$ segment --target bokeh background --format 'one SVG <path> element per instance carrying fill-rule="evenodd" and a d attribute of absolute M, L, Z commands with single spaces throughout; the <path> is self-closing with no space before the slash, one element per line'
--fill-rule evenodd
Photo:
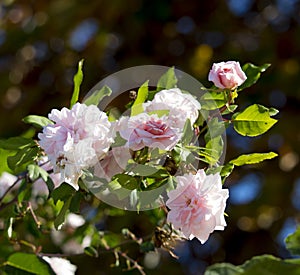
<path fill-rule="evenodd" d="M 241 63 L 251 62 L 257 65 L 268 63 L 273 64 L 255 86 L 243 92 L 238 99 L 241 109 L 255 102 L 279 109 L 278 122 L 268 134 L 257 138 L 240 137 L 228 128 L 227 135 L 227 160 L 232 159 L 241 153 L 274 151 L 280 153 L 278 158 L 259 165 L 236 169 L 226 183 L 231 194 L 227 210 L 228 216 L 228 226 L 224 232 L 214 233 L 206 244 L 202 246 L 197 240 L 179 245 L 176 251 L 180 258 L 176 260 L 163 253 L 154 269 L 146 268 L 148 274 L 202 274 L 206 266 L 216 262 L 225 261 L 238 265 L 253 256 L 266 253 L 282 257 L 290 257 L 283 244 L 283 239 L 296 228 L 300 207 L 300 174 L 299 170 L 300 136 L 299 106 L 300 102 L 300 0 L 230 0 L 226 1 L 172 0 L 106 0 L 92 1 L 74 0 L 28 1 L 1 0 L 0 5 L 0 138 L 18 135 L 29 129 L 20 119 L 29 114 L 46 115 L 51 109 L 68 106 L 73 87 L 72 82 L 78 61 L 84 57 L 84 80 L 81 91 L 81 98 L 99 81 L 109 74 L 128 67 L 149 64 L 173 66 L 195 77 L 208 87 L 207 75 L 212 63 L 229 60 L 237 60 Z M 78 274 L 117 274 L 116 270 L 109 268 L 114 258 L 105 256 L 95 259 L 79 257 L 70 260 L 79 265 Z M 147 213 L 131 213 L 127 216 L 118 217 L 109 222 L 110 229 L 116 231 L 123 227 L 127 227 L 142 236 L 147 234 Z M 5 163 L 0 163 L 0 170 L 5 169 Z"/>

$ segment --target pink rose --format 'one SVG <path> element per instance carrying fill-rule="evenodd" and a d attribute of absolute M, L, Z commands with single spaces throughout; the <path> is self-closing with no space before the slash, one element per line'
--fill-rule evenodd
<path fill-rule="evenodd" d="M 38 136 L 40 140 L 39 143 L 47 155 L 53 167 L 55 173 L 61 173 L 61 180 L 66 182 L 78 190 L 79 187 L 77 183 L 78 179 L 82 174 L 82 170 L 94 166 L 100 159 L 104 157 L 113 141 L 113 134 L 111 129 L 111 125 L 106 114 L 99 110 L 97 106 L 93 105 L 88 106 L 84 104 L 76 103 L 71 109 L 63 108 L 60 111 L 55 109 L 49 114 L 49 118 L 56 123 L 47 125 Z"/>
<path fill-rule="evenodd" d="M 131 117 L 128 121 L 128 125 L 127 129 L 121 130 L 120 133 L 121 137 L 127 140 L 127 146 L 131 149 L 136 151 L 141 149 L 145 147 L 154 148 L 158 148 L 164 150 L 172 150 L 180 139 L 181 135 L 178 129 L 171 127 L 170 122 L 166 117 L 159 117 L 155 114 L 151 115 L 144 113 L 139 114 L 139 115 Z"/>
<path fill-rule="evenodd" d="M 190 119 L 192 126 L 197 119 L 202 105 L 198 102 L 191 94 L 183 93 L 179 88 L 174 88 L 167 90 L 163 90 L 155 94 L 154 99 L 145 103 L 144 104 L 144 108 L 146 112 L 154 112 L 158 110 L 162 110 L 169 111 L 168 115 L 168 120 L 172 122 L 172 126 L 179 128 L 183 128 L 187 119 Z"/>
<path fill-rule="evenodd" d="M 94 168 L 94 175 L 100 178 L 104 178 L 108 181 L 110 181 L 113 176 L 117 174 L 122 173 L 125 169 L 127 165 L 129 159 L 131 159 L 131 155 L 129 149 L 123 146 L 119 146 L 121 147 L 116 147 L 111 149 L 108 153 L 106 157 L 96 164 Z"/>
<path fill-rule="evenodd" d="M 224 214 L 226 203 L 229 193 L 227 189 L 222 189 L 221 178 L 219 174 L 211 175 L 207 176 L 203 170 L 198 170 L 197 174 L 184 174 L 186 175 L 176 177 L 177 183 L 176 189 L 167 193 L 169 198 L 166 203 L 167 206 L 170 210 L 167 217 L 168 222 L 171 222 L 176 229 L 181 230 L 184 236 L 189 239 L 193 239 L 195 236 L 202 244 L 206 241 L 211 233 L 215 230 L 223 230 L 226 225 Z"/>
<path fill-rule="evenodd" d="M 239 86 L 244 83 L 247 78 L 240 65 L 239 62 L 231 61 L 226 62 L 214 63 L 209 73 L 208 79 L 213 82 L 215 86 L 221 89 L 228 89 L 233 90 L 237 88 Z"/>

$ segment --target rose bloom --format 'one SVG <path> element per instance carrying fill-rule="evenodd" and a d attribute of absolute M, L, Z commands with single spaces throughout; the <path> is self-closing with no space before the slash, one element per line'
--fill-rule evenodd
<path fill-rule="evenodd" d="M 115 147 L 110 150 L 105 158 L 95 165 L 94 174 L 96 176 L 100 178 L 104 178 L 108 181 L 110 181 L 113 176 L 117 174 L 122 173 L 125 169 L 127 165 L 129 159 L 131 159 L 131 155 L 129 150 L 128 148 L 124 146 L 119 146 L 121 147 Z"/>
<path fill-rule="evenodd" d="M 76 271 L 77 267 L 74 265 L 69 261 L 65 259 L 56 257 L 51 257 L 43 256 L 42 259 L 48 263 L 56 275 L 74 275 Z"/>
<path fill-rule="evenodd" d="M 127 140 L 126 146 L 135 151 L 141 149 L 145 147 L 154 148 L 158 148 L 164 150 L 172 150 L 180 139 L 181 135 L 177 128 L 172 127 L 170 121 L 165 116 L 159 117 L 155 114 L 149 115 L 145 113 L 142 113 L 132 117 L 128 121 L 128 125 L 127 129 L 121 130 L 120 133 L 121 137 Z"/>
<path fill-rule="evenodd" d="M 233 90 L 237 88 L 239 86 L 244 83 L 247 78 L 240 65 L 239 62 L 231 61 L 226 62 L 214 63 L 209 73 L 208 79 L 213 82 L 215 86 L 221 89 L 226 89 Z"/>
<path fill-rule="evenodd" d="M 229 193 L 227 189 L 222 189 L 221 178 L 219 174 L 211 175 L 207 176 L 203 170 L 198 170 L 197 174 L 186 174 L 182 176 L 177 176 L 177 188 L 167 193 L 169 198 L 166 203 L 166 204 L 170 211 L 168 212 L 167 221 L 173 224 L 175 228 L 181 231 L 186 238 L 191 239 L 195 237 L 202 243 L 206 241 L 211 233 L 215 230 L 223 230 L 226 225 L 224 214 L 226 203 Z"/>
<path fill-rule="evenodd" d="M 38 135 L 40 140 L 39 143 L 47 155 L 54 169 L 54 173 L 61 172 L 61 180 L 66 182 L 78 189 L 77 182 L 82 173 L 82 169 L 86 169 L 96 164 L 105 154 L 113 141 L 112 133 L 110 129 L 111 125 L 105 113 L 101 111 L 94 105 L 87 106 L 84 104 L 76 103 L 71 110 L 64 108 L 60 111 L 55 109 L 49 114 L 48 118 L 56 123 L 45 126 L 43 132 Z"/>
<path fill-rule="evenodd" d="M 197 120 L 201 106 L 199 102 L 190 94 L 184 93 L 178 88 L 174 88 L 167 90 L 163 90 L 155 94 L 155 95 L 152 101 L 144 103 L 144 108 L 146 112 L 151 112 L 159 110 L 165 110 L 169 111 L 167 115 L 169 120 L 172 122 L 172 126 L 182 129 L 187 119 L 190 119 L 192 125 L 196 120 Z"/>

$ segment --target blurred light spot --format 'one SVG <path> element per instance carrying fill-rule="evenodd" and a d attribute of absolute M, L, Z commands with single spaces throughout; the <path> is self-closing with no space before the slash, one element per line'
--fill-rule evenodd
<path fill-rule="evenodd" d="M 23 70 L 21 68 L 17 67 L 16 67 L 12 69 L 9 74 L 9 80 L 14 84 L 18 84 L 22 81 L 23 77 L 24 73 L 23 75 Z"/>
<path fill-rule="evenodd" d="M 183 54 L 185 50 L 185 46 L 183 42 L 181 40 L 177 39 L 172 41 L 171 41 L 168 46 L 168 49 L 171 54 L 175 56 L 179 56 Z"/>
<path fill-rule="evenodd" d="M 288 30 L 290 26 L 290 18 L 285 15 L 280 15 L 274 19 L 271 23 L 273 26 L 275 31 L 280 32 L 284 32 Z"/>
<path fill-rule="evenodd" d="M 211 47 L 215 48 L 222 45 L 223 44 L 225 39 L 223 34 L 219 32 L 206 32 L 203 36 L 203 43 L 206 44 L 210 45 Z"/>
<path fill-rule="evenodd" d="M 281 209 L 277 207 L 263 206 L 259 209 L 260 213 L 257 218 L 257 224 L 260 228 L 267 229 L 271 227 L 274 221 L 278 220 L 281 216 Z"/>
<path fill-rule="evenodd" d="M 22 21 L 22 25 L 24 32 L 29 33 L 33 32 L 35 29 L 37 25 L 36 26 L 36 22 L 32 16 L 30 16 L 26 18 Z"/>
<path fill-rule="evenodd" d="M 21 55 L 25 61 L 29 61 L 33 59 L 34 59 L 36 53 L 35 48 L 31 45 L 27 45 L 23 47 L 20 52 L 21 54 Z"/>
<path fill-rule="evenodd" d="M 270 94 L 269 98 L 270 104 L 276 108 L 283 108 L 285 105 L 287 100 L 285 95 L 282 91 L 278 90 L 273 90 Z"/>
<path fill-rule="evenodd" d="M 294 207 L 298 210 L 300 210 L 300 178 L 298 178 L 295 183 L 294 185 L 294 189 L 292 195 L 292 202 Z"/>
<path fill-rule="evenodd" d="M 163 33 L 166 34 L 164 35 L 170 38 L 174 38 L 175 37 L 177 33 L 176 31 L 176 27 L 175 23 L 171 22 L 170 22 L 166 24 L 165 25 L 163 29 Z"/>
<path fill-rule="evenodd" d="M 277 0 L 276 3 L 279 11 L 284 14 L 286 15 L 290 15 L 291 14 L 295 11 L 296 7 L 296 4 L 300 1 L 298 0 Z"/>
<path fill-rule="evenodd" d="M 232 41 L 232 42 L 235 46 L 244 48 L 247 51 L 253 51 L 257 49 L 258 47 L 258 40 L 256 36 L 251 33 L 239 33 L 235 35 L 234 34 Z"/>
<path fill-rule="evenodd" d="M 159 265 L 161 256 L 159 252 L 156 252 L 152 251 L 147 253 L 146 252 L 144 259 L 144 263 L 145 267 L 150 269 L 154 269 Z"/>
<path fill-rule="evenodd" d="M 277 8 L 273 5 L 268 5 L 268 6 L 264 8 L 263 13 L 262 13 L 264 17 L 267 21 L 271 21 L 275 20 L 278 16 L 279 15 L 278 12 Z"/>
<path fill-rule="evenodd" d="M 9 109 L 13 107 L 18 103 L 21 98 L 22 92 L 21 94 L 21 90 L 17 87 L 10 87 L 6 92 L 4 99 L 2 103 L 5 108 Z"/>
<path fill-rule="evenodd" d="M 177 21 L 176 28 L 178 32 L 183 34 L 187 34 L 191 33 L 194 29 L 195 28 L 195 24 L 192 18 L 187 16 L 184 16 Z"/>
<path fill-rule="evenodd" d="M 193 56 L 190 62 L 190 65 L 195 74 L 199 76 L 200 77 L 204 77 L 208 73 L 208 69 L 210 66 L 211 59 L 213 54 L 213 50 L 209 45 L 203 44 L 197 47 Z"/>
<path fill-rule="evenodd" d="M 64 40 L 59 38 L 58 38 L 55 37 L 50 39 L 50 47 L 54 52 L 61 53 L 64 49 Z"/>
<path fill-rule="evenodd" d="M 4 30 L 0 29 L 0 45 L 1 45 L 5 42 L 6 38 L 6 32 Z"/>
<path fill-rule="evenodd" d="M 229 188 L 230 197 L 230 201 L 234 204 L 246 204 L 254 200 L 258 195 L 261 189 L 261 181 L 259 176 L 255 174 L 252 173 L 243 177 L 238 183 L 231 186 Z"/>
<path fill-rule="evenodd" d="M 256 231 L 257 228 L 255 219 L 245 216 L 243 216 L 239 218 L 237 222 L 237 225 L 241 230 L 249 232 L 253 232 Z"/>
<path fill-rule="evenodd" d="M 283 68 L 286 73 L 290 75 L 297 75 L 299 71 L 299 64 L 297 60 L 295 59 L 290 59 L 286 60 L 283 64 Z"/>
<path fill-rule="evenodd" d="M 120 36 L 116 34 L 111 33 L 107 35 L 107 47 L 114 50 L 120 47 L 121 43 L 121 41 Z"/>
<path fill-rule="evenodd" d="M 98 30 L 98 22 L 94 19 L 89 19 L 85 20 L 76 27 L 71 34 L 70 41 L 71 47 L 76 50 L 78 51 L 82 51 L 86 46 L 88 42 L 92 39 L 97 32 Z"/>
<path fill-rule="evenodd" d="M 287 236 L 293 233 L 296 229 L 296 223 L 294 219 L 292 218 L 287 218 L 284 223 L 281 229 L 276 238 L 277 242 L 283 246 L 285 246 L 285 242 L 284 241 Z"/>
<path fill-rule="evenodd" d="M 228 3 L 229 8 L 233 14 L 237 15 L 238 16 L 242 16 L 246 13 L 248 12 L 252 5 L 253 1 L 254 0 L 230 0 L 226 3 Z"/>
<path fill-rule="evenodd" d="M 47 57 L 48 51 L 48 46 L 45 42 L 39 41 L 34 44 L 35 54 L 35 58 L 41 61 L 46 59 L 45 58 Z"/>
<path fill-rule="evenodd" d="M 23 19 L 24 15 L 23 11 L 21 9 L 17 8 L 10 10 L 8 14 L 8 17 L 11 22 L 15 24 L 19 23 Z"/>
<path fill-rule="evenodd" d="M 268 145 L 271 150 L 279 150 L 283 144 L 284 143 L 284 139 L 283 139 L 282 135 L 278 134 L 274 134 L 270 135 L 270 136 L 268 140 Z"/>
<path fill-rule="evenodd" d="M 54 75 L 49 71 L 44 71 L 40 74 L 39 79 L 39 84 L 45 87 L 49 87 L 53 84 L 54 80 Z"/>
<path fill-rule="evenodd" d="M 244 21 L 247 26 L 252 29 L 256 31 L 263 30 L 267 25 L 266 21 L 264 20 L 263 19 L 261 14 L 256 12 L 252 12 L 245 15 Z"/>
<path fill-rule="evenodd" d="M 286 172 L 290 171 L 297 165 L 299 161 L 299 157 L 297 153 L 293 152 L 289 152 L 284 155 L 280 157 L 279 162 L 279 166 L 281 170 Z"/>
<path fill-rule="evenodd" d="M 48 19 L 48 15 L 44 12 L 38 12 L 34 15 L 34 19 L 35 21 L 37 26 L 41 26 L 45 24 L 46 23 Z"/>

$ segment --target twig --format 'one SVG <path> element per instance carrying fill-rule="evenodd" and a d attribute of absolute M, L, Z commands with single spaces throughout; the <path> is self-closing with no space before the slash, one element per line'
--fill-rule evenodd
<path fill-rule="evenodd" d="M 17 177 L 17 178 L 13 184 L 6 190 L 0 199 L 0 204 L 1 204 L 5 197 L 16 185 L 19 181 L 26 177 L 27 173 L 28 172 L 24 172 L 20 174 Z"/>
<path fill-rule="evenodd" d="M 147 274 L 143 271 L 143 267 L 137 263 L 138 262 L 134 260 L 125 253 L 121 251 L 119 251 L 117 250 L 116 252 L 125 259 L 129 261 L 129 262 L 133 264 L 132 269 L 136 269 L 141 273 L 139 274 L 145 275 Z"/>
<path fill-rule="evenodd" d="M 41 224 L 41 222 L 39 221 L 32 208 L 31 202 L 28 202 L 27 210 L 29 210 L 38 228 L 40 228 Z"/>

